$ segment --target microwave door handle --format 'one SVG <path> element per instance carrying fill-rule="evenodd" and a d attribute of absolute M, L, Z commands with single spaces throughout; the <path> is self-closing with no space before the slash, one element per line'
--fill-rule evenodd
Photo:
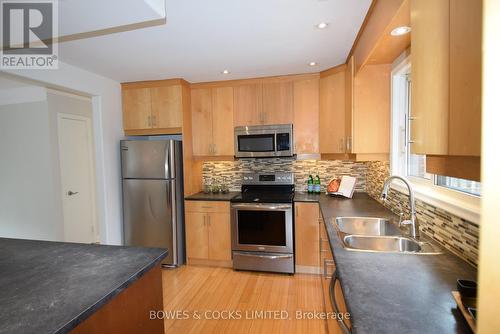
<path fill-rule="evenodd" d="M 278 145 L 277 138 L 278 133 L 276 130 L 274 133 L 274 155 L 277 156 L 278 154 L 278 148 L 277 143 Z"/>

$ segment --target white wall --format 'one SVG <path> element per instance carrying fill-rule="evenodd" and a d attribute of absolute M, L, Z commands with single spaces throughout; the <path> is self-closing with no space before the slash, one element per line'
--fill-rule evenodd
<path fill-rule="evenodd" d="M 0 155 L 1 159 L 0 168 L 0 236 L 5 237 L 63 241 L 64 231 L 61 180 L 58 140 L 57 113 L 64 113 L 85 116 L 92 119 L 92 103 L 90 98 L 82 97 L 33 86 L 25 86 L 0 90 Z"/>
<path fill-rule="evenodd" d="M 63 236 L 62 212 L 60 206 L 60 188 L 55 187 L 56 179 L 50 139 L 49 114 L 46 99 L 42 101 L 4 105 L 0 105 L 0 236 L 5 237 L 61 241 Z"/>
<path fill-rule="evenodd" d="M 122 220 L 121 197 L 119 140 L 123 138 L 121 106 L 121 96 L 120 83 L 59 61 L 59 70 L 30 70 L 8 71 L 8 73 L 40 82 L 49 87 L 62 90 L 67 90 L 92 96 L 94 136 L 96 155 L 96 190 L 98 206 L 99 231 L 102 243 L 113 244 L 122 244 Z"/>

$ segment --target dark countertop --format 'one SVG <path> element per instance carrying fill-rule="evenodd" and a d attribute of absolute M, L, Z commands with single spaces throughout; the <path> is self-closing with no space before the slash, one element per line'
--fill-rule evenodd
<path fill-rule="evenodd" d="M 308 193 L 306 192 L 295 192 L 294 197 L 294 202 L 319 202 L 319 199 L 324 195 Z"/>
<path fill-rule="evenodd" d="M 216 194 L 199 192 L 195 194 L 185 197 L 185 200 L 189 200 L 210 201 L 229 201 L 234 197 L 240 193 L 241 192 L 229 192 L 225 194 L 219 193 Z"/>
<path fill-rule="evenodd" d="M 67 333 L 95 312 L 107 302 L 159 263 L 168 254 L 166 249 L 97 245 L 55 242 L 0 238 L 0 333 Z"/>
<path fill-rule="evenodd" d="M 370 216 L 396 218 L 391 212 L 365 193 L 355 193 L 353 199 L 333 198 L 326 195 L 316 195 L 326 226 L 338 274 L 348 309 L 352 316 L 353 332 L 358 334 L 365 333 L 471 333 L 458 309 L 450 291 L 456 290 L 456 278 L 465 278 L 477 280 L 477 273 L 474 267 L 447 251 L 440 255 L 420 255 L 385 253 L 373 253 L 353 251 L 344 249 L 332 223 L 336 216 Z"/>

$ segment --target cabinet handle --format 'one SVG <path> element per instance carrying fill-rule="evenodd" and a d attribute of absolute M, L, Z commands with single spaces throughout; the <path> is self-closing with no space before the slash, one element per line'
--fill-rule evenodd
<path fill-rule="evenodd" d="M 323 250 L 322 245 L 326 240 L 327 242 L 329 241 L 320 237 L 320 253 L 325 252 L 326 252 L 326 253 L 330 251 L 328 249 L 324 249 Z"/>
<path fill-rule="evenodd" d="M 215 156 L 216 152 L 216 144 L 211 144 L 214 146 L 212 146 L 213 148 L 213 152 L 212 152 Z"/>
<path fill-rule="evenodd" d="M 348 136 L 346 139 L 346 152 L 349 153 L 351 152 L 352 148 L 352 137 Z"/>
<path fill-rule="evenodd" d="M 206 217 L 208 216 L 204 215 L 203 216 L 203 225 L 206 226 Z"/>
<path fill-rule="evenodd" d="M 344 138 L 340 138 L 339 141 L 339 148 L 338 146 L 340 153 L 344 153 L 345 151 L 344 142 Z"/>
<path fill-rule="evenodd" d="M 151 117 L 153 117 L 153 125 L 155 128 L 157 124 L 156 120 L 156 116 L 155 115 Z"/>
<path fill-rule="evenodd" d="M 206 216 L 208 217 L 208 225 L 211 226 L 211 216 L 210 215 Z"/>
<path fill-rule="evenodd" d="M 150 127 L 151 127 L 151 116 L 148 116 L 147 119 L 147 126 Z"/>
<path fill-rule="evenodd" d="M 324 259 L 324 267 L 323 265 L 324 270 L 323 277 L 326 279 L 332 278 L 332 275 L 329 276 L 328 273 L 328 267 L 331 266 L 333 267 L 334 265 L 334 261 L 329 259 Z"/>

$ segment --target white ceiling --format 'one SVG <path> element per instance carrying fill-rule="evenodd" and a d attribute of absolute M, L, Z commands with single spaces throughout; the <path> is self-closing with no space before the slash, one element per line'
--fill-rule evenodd
<path fill-rule="evenodd" d="M 65 36 L 112 28 L 145 22 L 160 19 L 165 17 L 164 0 L 79 0 L 58 0 L 59 19 L 58 24 L 58 36 Z"/>
<path fill-rule="evenodd" d="M 344 63 L 372 0 L 166 0 L 167 23 L 163 25 L 63 43 L 59 44 L 60 60 L 122 82 L 180 77 L 192 82 L 197 82 L 312 72 L 326 69 Z M 319 31 L 314 25 L 320 22 L 329 22 L 329 28 Z M 315 67 L 307 66 L 311 60 L 319 64 Z M 225 69 L 232 71 L 228 76 L 220 73 Z M 115 12 L 109 11 L 108 16 L 113 16 Z M 76 16 L 75 23 L 83 16 Z"/>

